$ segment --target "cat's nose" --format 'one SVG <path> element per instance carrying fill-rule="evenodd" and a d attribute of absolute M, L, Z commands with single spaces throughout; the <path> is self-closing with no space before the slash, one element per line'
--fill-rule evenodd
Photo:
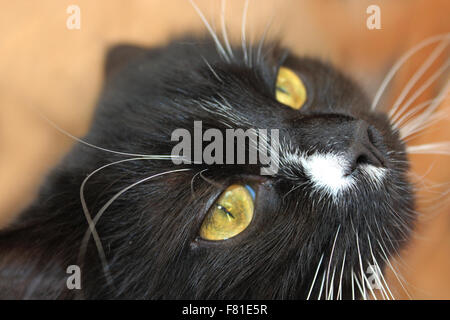
<path fill-rule="evenodd" d="M 349 175 L 361 165 L 370 165 L 378 167 L 383 167 L 385 164 L 385 160 L 383 155 L 377 147 L 381 134 L 372 126 L 371 126 L 366 122 L 362 120 L 358 120 L 355 124 L 353 137 L 350 138 L 348 150 L 345 151 L 345 156 L 347 163 L 346 175 Z"/>

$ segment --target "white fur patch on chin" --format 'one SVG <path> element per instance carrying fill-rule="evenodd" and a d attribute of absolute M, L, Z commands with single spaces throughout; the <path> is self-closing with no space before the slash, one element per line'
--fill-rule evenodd
<path fill-rule="evenodd" d="M 317 153 L 310 156 L 303 156 L 299 159 L 305 173 L 316 188 L 324 191 L 332 196 L 336 196 L 340 192 L 350 188 L 355 185 L 356 181 L 352 175 L 348 175 L 346 171 L 348 169 L 349 165 L 348 161 L 342 156 L 330 153 L 328 154 L 321 154 Z M 379 185 L 382 181 L 385 174 L 385 169 L 366 164 L 361 166 L 361 170 L 366 174 L 368 179 L 375 185 Z"/>
<path fill-rule="evenodd" d="M 332 154 L 314 154 L 310 156 L 301 158 L 301 163 L 305 173 L 310 179 L 313 184 L 318 188 L 324 190 L 328 193 L 335 195 L 340 191 L 349 188 L 354 184 L 354 180 L 351 176 L 347 176 L 345 171 L 348 166 L 348 164 L 345 158 Z"/>

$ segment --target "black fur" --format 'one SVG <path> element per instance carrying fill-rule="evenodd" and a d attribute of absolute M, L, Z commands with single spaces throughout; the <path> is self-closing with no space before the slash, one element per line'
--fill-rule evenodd
<path fill-rule="evenodd" d="M 136 186 L 115 200 L 96 225 L 106 256 L 113 283 L 108 283 L 92 236 L 82 266 L 82 290 L 67 290 L 67 266 L 80 263 L 78 256 L 83 237 L 88 227 L 80 202 L 80 185 L 89 173 L 106 164 L 131 157 L 105 152 L 78 143 L 60 165 L 51 172 L 35 201 L 10 228 L 0 233 L 0 298 L 57 298 L 208 299 L 213 298 L 306 299 L 322 253 L 324 257 L 311 297 L 317 299 L 323 272 L 336 270 L 334 285 L 336 291 L 345 254 L 345 266 L 343 276 L 343 298 L 351 299 L 351 269 L 360 274 L 359 246 L 364 271 L 373 260 L 368 243 L 381 267 L 385 265 L 382 246 L 388 256 L 395 253 L 407 240 L 414 220 L 412 191 L 406 177 L 408 166 L 404 146 L 390 126 L 386 116 L 369 110 L 369 102 L 360 88 L 331 66 L 313 59 L 299 58 L 275 46 L 265 47 L 263 60 L 256 63 L 256 47 L 253 51 L 253 65 L 249 68 L 244 62 L 241 48 L 234 48 L 235 59 L 229 63 L 219 56 L 212 40 L 185 38 L 158 49 L 150 49 L 121 46 L 110 50 L 106 65 L 106 79 L 91 128 L 84 140 L 94 145 L 130 154 L 169 155 L 175 143 L 170 141 L 172 131 L 178 128 L 193 130 L 193 121 L 203 121 L 203 128 L 279 128 L 282 141 L 303 152 L 340 151 L 350 147 L 352 133 L 361 120 L 368 124 L 372 142 L 381 153 L 389 174 L 378 189 L 372 187 L 365 177 L 357 176 L 357 188 L 344 193 L 336 201 L 315 191 L 300 168 L 284 163 L 276 176 L 259 176 L 257 167 L 248 165 L 176 165 L 169 160 L 140 160 L 125 162 L 104 169 L 90 179 L 85 188 L 87 205 L 93 216 L 118 192 L 141 179 L 170 170 L 188 168 L 192 170 L 163 175 Z M 250 183 L 257 191 L 254 221 L 246 230 L 234 238 L 218 243 L 211 243 L 198 238 L 198 232 L 205 214 L 224 188 L 234 182 Z M 297 112 L 275 101 L 274 86 L 278 68 L 282 64 L 298 72 L 306 84 L 309 96 L 306 106 Z M 199 104 L 213 100 L 228 101 L 233 109 L 232 113 L 206 112 Z M 339 233 L 330 263 L 331 251 L 339 225 Z M 281 158 L 287 150 L 280 149 Z"/>

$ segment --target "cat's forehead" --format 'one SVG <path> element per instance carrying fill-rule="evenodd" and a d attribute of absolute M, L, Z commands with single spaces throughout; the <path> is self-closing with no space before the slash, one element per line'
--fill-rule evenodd
<path fill-rule="evenodd" d="M 322 112 L 339 112 L 351 114 L 350 110 L 367 110 L 369 106 L 368 100 L 362 90 L 347 77 L 325 62 L 307 57 L 301 57 L 277 44 L 268 44 L 262 48 L 256 47 L 246 49 L 253 54 L 245 57 L 241 46 L 233 47 L 233 59 L 224 59 L 219 53 L 212 40 L 207 39 L 175 41 L 161 49 L 150 49 L 121 46 L 110 50 L 106 61 L 107 75 L 112 79 L 110 88 L 116 100 L 118 95 L 129 104 L 133 104 L 158 99 L 175 113 L 183 114 L 186 110 L 179 106 L 196 104 L 199 111 L 206 109 L 223 116 L 227 114 L 232 126 L 247 127 L 283 127 L 285 119 L 291 119 L 303 114 Z M 292 110 L 278 101 L 275 94 L 277 78 L 280 68 L 289 68 L 300 78 L 306 88 L 307 98 L 301 110 Z"/>
<path fill-rule="evenodd" d="M 240 88 L 250 90 L 249 94 L 257 94 L 253 89 L 273 91 L 280 66 L 288 67 L 300 76 L 311 93 L 318 91 L 318 99 L 324 96 L 320 93 L 327 93 L 328 100 L 342 98 L 351 95 L 361 95 L 359 87 L 329 63 L 323 60 L 301 56 L 283 46 L 278 42 L 269 43 L 261 47 L 255 45 L 245 49 L 249 52 L 246 56 L 241 46 L 233 47 L 233 59 L 225 59 L 221 56 L 212 40 L 208 38 L 185 38 L 171 42 L 168 46 L 158 49 L 152 49 L 123 45 L 111 48 L 106 57 L 105 68 L 107 77 L 117 75 L 117 70 L 121 71 L 121 85 L 134 85 L 144 82 L 151 86 L 165 87 L 169 89 L 176 85 L 182 91 L 184 87 L 191 88 L 195 85 L 199 90 L 208 83 L 213 90 L 222 87 L 231 91 Z"/>

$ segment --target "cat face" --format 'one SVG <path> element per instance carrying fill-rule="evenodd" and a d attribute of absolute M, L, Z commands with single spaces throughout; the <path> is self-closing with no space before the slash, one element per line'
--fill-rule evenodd
<path fill-rule="evenodd" d="M 107 64 L 107 80 L 90 131 L 85 140 L 94 145 L 136 156 L 132 159 L 79 146 L 74 149 L 61 168 L 75 190 L 89 173 L 109 163 L 118 162 L 91 176 L 83 191 L 88 212 L 94 217 L 100 213 L 95 223 L 101 244 L 91 239 L 83 259 L 83 295 L 88 298 L 104 297 L 119 298 L 292 298 L 358 298 L 365 292 L 369 294 L 368 270 L 383 269 L 387 260 L 408 238 L 414 218 L 412 192 L 406 177 L 408 166 L 404 145 L 384 114 L 371 111 L 369 102 L 359 87 L 331 66 L 314 59 L 300 58 L 277 46 L 232 49 L 233 57 L 218 52 L 213 41 L 191 38 L 177 41 L 158 49 L 119 47 L 110 52 Z M 230 128 L 250 129 L 254 128 L 275 129 L 280 133 L 277 148 L 278 171 L 273 175 L 260 175 L 262 164 L 207 164 L 193 161 L 177 164 L 168 159 L 176 142 L 170 140 L 172 133 L 181 127 L 194 135 L 194 121 L 201 121 L 203 130 L 216 129 L 222 132 Z M 304 95 L 299 105 L 277 96 L 281 70 L 287 70 L 296 85 L 301 84 Z M 77 223 L 67 221 L 81 236 L 87 228 L 76 219 Z M 68 262 L 80 246 L 78 242 L 63 254 Z M 52 180 L 55 187 L 62 182 L 60 174 Z M 156 160 L 137 155 L 153 155 Z"/>

